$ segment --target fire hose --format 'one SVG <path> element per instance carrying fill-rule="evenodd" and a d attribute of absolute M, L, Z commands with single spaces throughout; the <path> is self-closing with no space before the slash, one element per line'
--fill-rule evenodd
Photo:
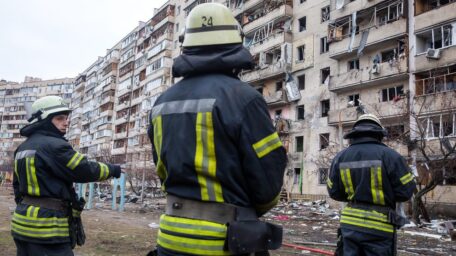
<path fill-rule="evenodd" d="M 288 247 L 301 250 L 306 250 L 308 251 L 317 253 L 325 255 L 334 255 L 334 252 L 318 249 L 308 247 L 304 246 L 294 245 L 295 244 L 282 243 L 282 245 Z"/>

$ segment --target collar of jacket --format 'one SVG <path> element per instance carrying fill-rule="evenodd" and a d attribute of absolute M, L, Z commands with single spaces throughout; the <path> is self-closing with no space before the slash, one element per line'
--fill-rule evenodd
<path fill-rule="evenodd" d="M 182 54 L 175 59 L 173 64 L 172 71 L 174 77 L 185 77 L 203 74 L 214 73 L 223 73 L 236 76 L 243 69 L 247 70 L 253 68 L 254 64 L 252 56 L 248 50 L 240 44 L 234 44 L 230 45 L 226 45 L 184 48 Z"/>
<path fill-rule="evenodd" d="M 61 134 L 55 127 L 50 127 L 49 125 L 53 126 L 50 122 L 46 122 L 46 118 L 45 120 L 31 124 L 27 125 L 24 127 L 20 129 L 20 135 L 22 136 L 29 137 L 34 134 L 41 134 L 46 136 L 50 136 L 63 139 L 67 141 L 63 136 L 65 134 Z"/>
<path fill-rule="evenodd" d="M 385 145 L 382 142 L 375 138 L 367 136 L 361 136 L 363 137 L 352 138 L 350 141 L 350 145 L 366 143 L 375 143 Z"/>

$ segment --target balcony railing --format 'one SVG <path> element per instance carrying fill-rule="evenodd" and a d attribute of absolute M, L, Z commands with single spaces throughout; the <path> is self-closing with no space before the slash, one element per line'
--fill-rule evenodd
<path fill-rule="evenodd" d="M 378 67 L 375 71 L 373 67 L 367 67 L 359 69 L 353 69 L 346 73 L 339 74 L 335 76 L 330 76 L 329 90 L 335 92 L 337 91 L 352 90 L 352 89 L 376 85 L 383 83 L 399 81 L 399 80 L 407 78 L 408 74 L 407 69 L 407 58 L 399 58 L 399 60 L 391 63 L 387 62 L 377 64 Z"/>
<path fill-rule="evenodd" d="M 406 106 L 404 106 L 403 101 L 394 102 L 387 101 L 386 102 L 374 103 L 365 103 L 364 106 L 368 111 L 369 113 L 373 113 L 377 115 L 381 119 L 387 118 L 398 117 L 406 114 L 407 112 Z M 360 114 L 357 111 L 357 107 L 349 107 L 336 110 L 330 110 L 328 114 L 328 125 L 338 125 L 339 123 L 346 124 L 354 123 L 357 119 Z"/>
<path fill-rule="evenodd" d="M 252 55 L 254 55 L 258 53 L 263 52 L 275 46 L 280 45 L 283 43 L 291 43 L 292 41 L 292 35 L 293 34 L 282 31 L 283 32 L 280 32 L 270 36 L 264 40 L 259 43 L 258 43 L 248 46 L 248 48 Z"/>
<path fill-rule="evenodd" d="M 270 21 L 277 19 L 281 17 L 292 17 L 293 15 L 293 11 L 291 6 L 287 5 L 283 5 L 278 8 L 274 10 L 273 10 L 261 17 L 248 23 L 243 26 L 243 29 L 246 34 L 258 27 L 262 26 Z"/>
<path fill-rule="evenodd" d="M 448 66 L 448 65 L 456 63 L 456 44 L 449 47 L 437 49 L 440 51 L 440 57 L 437 59 L 430 59 L 426 57 L 426 53 L 421 54 L 415 57 L 415 64 L 417 72 L 425 71 L 428 70 L 433 69 L 437 67 L 441 67 Z"/>
<path fill-rule="evenodd" d="M 393 39 L 397 39 L 403 37 L 406 33 L 406 26 L 407 24 L 406 19 L 402 18 L 398 20 L 376 27 L 372 27 L 367 30 L 369 30 L 366 42 L 363 51 L 368 51 L 374 49 L 380 45 L 385 42 Z M 354 38 L 352 51 L 350 53 L 348 50 L 350 44 L 351 38 L 350 36 L 342 36 L 342 40 L 338 41 L 333 41 L 330 45 L 330 57 L 336 59 L 340 59 L 352 55 L 356 54 L 360 45 L 363 32 L 364 31 L 360 31 Z"/>
<path fill-rule="evenodd" d="M 290 65 L 282 62 L 276 62 L 278 63 L 268 65 L 267 67 L 260 69 L 259 69 L 244 73 L 241 75 L 241 79 L 246 82 L 252 82 L 270 78 L 273 77 L 283 74 L 289 70 L 291 69 Z"/>
<path fill-rule="evenodd" d="M 279 90 L 281 91 L 277 91 L 269 95 L 264 95 L 264 98 L 267 104 L 272 107 L 274 106 L 275 107 L 288 104 L 289 102 L 287 98 L 286 94 L 284 90 Z"/>

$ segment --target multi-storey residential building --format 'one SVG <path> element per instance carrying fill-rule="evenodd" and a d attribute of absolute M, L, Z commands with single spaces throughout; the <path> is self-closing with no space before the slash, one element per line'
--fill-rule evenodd
<path fill-rule="evenodd" d="M 269 107 L 270 114 L 289 156 L 284 188 L 291 196 L 313 199 L 326 197 L 326 179 L 330 162 L 335 153 L 349 144 L 342 137 L 362 112 L 377 114 L 391 134 L 385 141 L 408 159 L 410 165 L 423 174 L 423 156 L 412 141 L 424 141 L 436 144 L 444 138 L 446 147 L 455 145 L 456 123 L 454 94 L 456 87 L 456 56 L 453 48 L 456 43 L 456 3 L 450 0 L 252 0 L 216 0 L 230 8 L 242 27 L 245 36 L 244 44 L 254 56 L 255 68 L 241 73 L 241 79 L 249 83 L 263 95 Z M 73 109 L 68 140 L 91 158 L 125 164 L 129 169 L 152 169 L 150 146 L 146 131 L 149 121 L 147 115 L 157 97 L 177 80 L 171 73 L 172 59 L 180 54 L 179 36 L 185 27 L 185 19 L 194 6 L 209 1 L 203 0 L 169 0 L 154 12 L 148 21 L 142 22 L 85 70 L 75 79 L 71 105 Z M 53 82 L 43 81 L 31 83 L 4 83 L 0 85 L 0 107 L 2 111 L 0 141 L 6 147 L 17 139 L 19 124 L 14 123 L 14 115 L 24 115 L 23 109 L 13 108 L 18 104 L 10 104 L 25 85 L 40 88 Z M 454 169 L 444 169 L 444 183 L 427 196 L 428 201 L 452 203 L 450 195 L 455 189 Z M 48 95 L 38 89 L 32 89 L 33 96 Z M 434 154 L 432 159 L 439 160 Z"/>
<path fill-rule="evenodd" d="M 31 104 L 37 99 L 44 96 L 53 95 L 57 95 L 62 97 L 70 103 L 73 91 L 74 79 L 67 78 L 48 80 L 42 80 L 38 78 L 26 77 L 23 83 L 0 81 L 0 157 L 0 169 L 6 169 L 11 170 L 14 151 L 19 144 L 26 139 L 20 135 L 20 129 L 28 124 L 27 117 L 27 111 L 31 111 Z"/>

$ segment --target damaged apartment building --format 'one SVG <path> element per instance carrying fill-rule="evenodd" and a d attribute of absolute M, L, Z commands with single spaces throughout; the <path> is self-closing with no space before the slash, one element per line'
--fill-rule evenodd
<path fill-rule="evenodd" d="M 366 112 L 378 115 L 390 134 L 385 141 L 406 158 L 424 187 L 432 165 L 442 162 L 438 148 L 450 149 L 455 146 L 456 124 L 455 107 L 456 71 L 456 1 L 452 0 L 213 0 L 229 7 L 244 31 L 244 46 L 249 49 L 255 61 L 255 69 L 241 72 L 240 78 L 263 95 L 269 108 L 271 118 L 287 151 L 289 159 L 283 188 L 289 197 L 313 200 L 327 198 L 326 183 L 330 162 L 337 152 L 349 144 L 342 137 L 351 127 L 359 115 Z M 171 74 L 173 59 L 181 53 L 178 37 L 183 31 L 188 13 L 199 4 L 213 1 L 207 0 L 170 0 L 152 12 L 149 20 L 142 22 L 98 58 L 75 78 L 71 107 L 76 110 L 71 115 L 71 125 L 68 135 L 69 141 L 83 153 L 95 159 L 126 164 L 127 168 L 152 171 L 151 150 L 146 131 L 149 122 L 147 114 L 158 96 L 176 81 Z M 425 199 L 428 203 L 454 204 L 450 197 L 456 190 L 455 165 L 441 168 L 440 174 L 443 178 L 433 192 L 428 194 Z M 420 149 L 421 141 L 435 154 L 430 154 L 430 165 Z M 0 87 L 0 98 L 7 98 Z"/>

